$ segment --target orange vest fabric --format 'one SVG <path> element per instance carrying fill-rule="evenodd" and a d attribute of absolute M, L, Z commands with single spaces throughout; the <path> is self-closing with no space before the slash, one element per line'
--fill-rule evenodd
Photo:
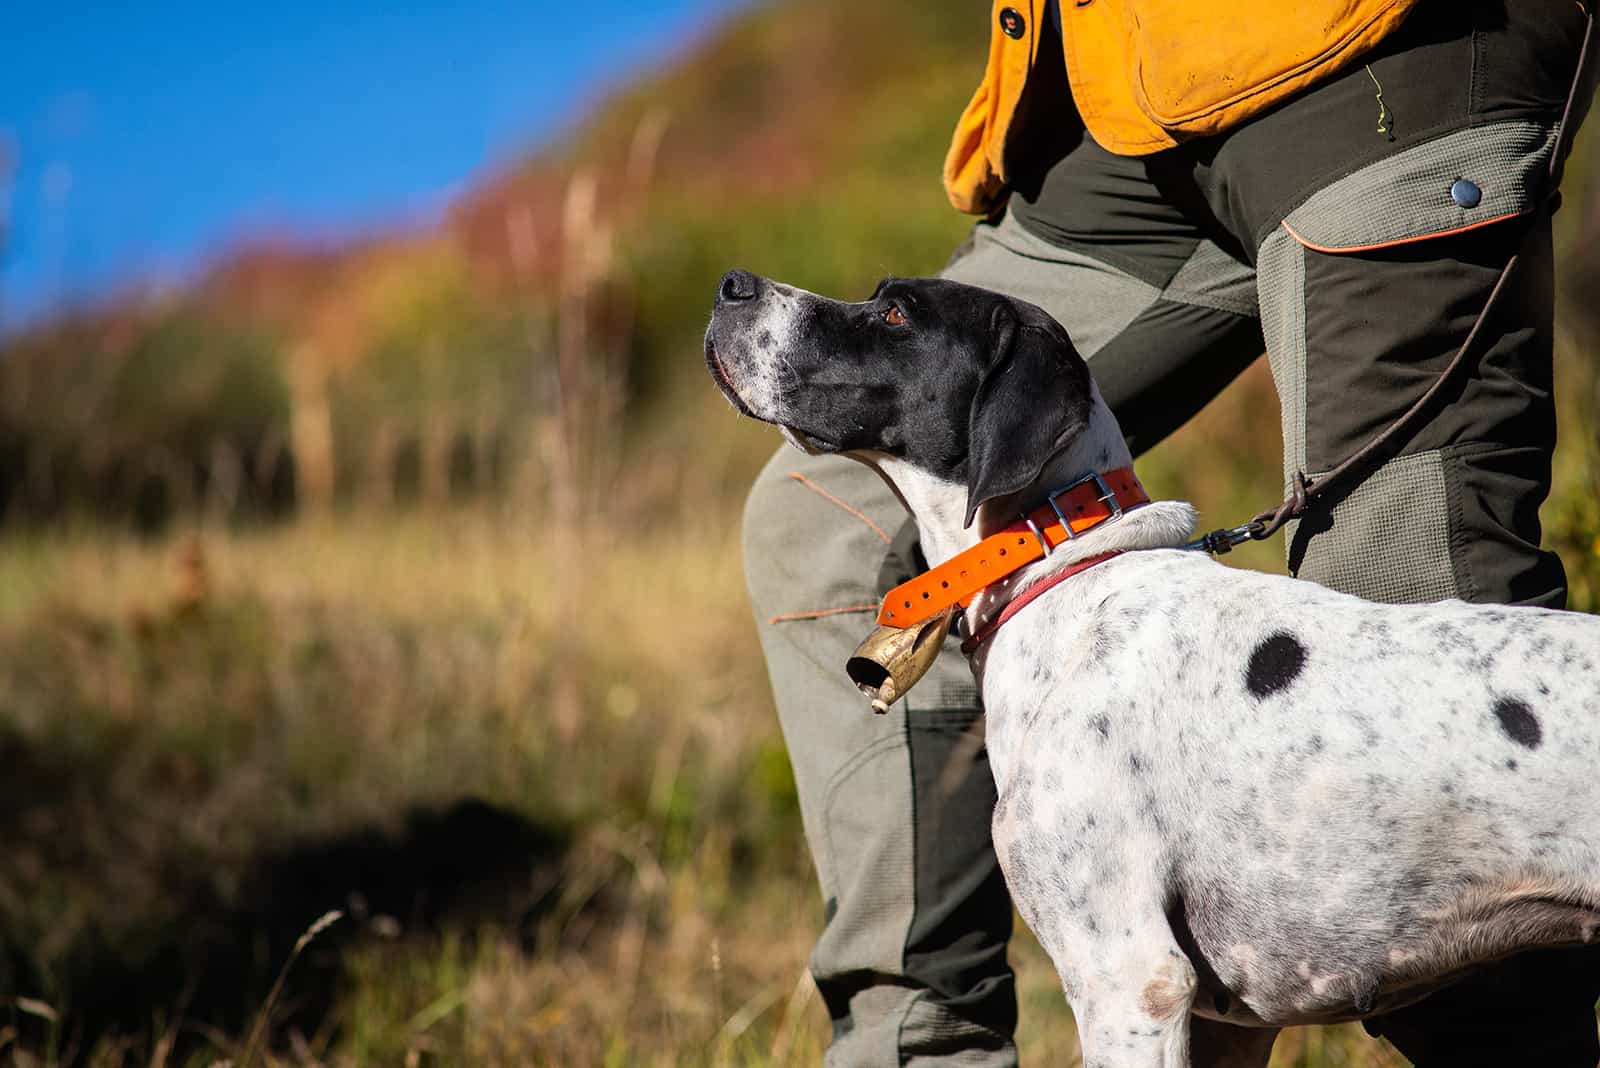
<path fill-rule="evenodd" d="M 1223 132 L 1350 64 L 1395 29 L 1421 0 L 1148 0 L 1060 0 L 1063 56 L 1073 99 L 1091 136 L 1108 151 L 1131 156 L 1150 154 L 1190 138 Z M 958 123 L 944 167 L 945 190 L 957 210 L 981 215 L 994 208 L 1006 185 L 1004 154 L 1007 132 L 1031 68 L 1039 60 L 1039 26 L 1047 16 L 1045 0 L 994 0 L 986 75 Z"/>

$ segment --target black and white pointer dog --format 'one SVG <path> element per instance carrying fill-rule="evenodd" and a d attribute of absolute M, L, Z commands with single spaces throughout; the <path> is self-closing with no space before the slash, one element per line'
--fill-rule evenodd
<path fill-rule="evenodd" d="M 1354 1019 L 1409 1003 L 1478 966 L 1531 948 L 1592 943 L 1600 929 L 1600 616 L 1469 604 L 1379 605 L 1295 579 L 1231 569 L 1183 546 L 1197 517 L 1187 502 L 1148 502 L 1062 546 L 968 607 L 969 634 L 1030 585 L 1091 555 L 1122 553 L 1065 581 L 1018 613 L 971 658 L 986 708 L 986 737 L 999 794 L 992 836 L 1015 902 L 1057 966 L 1090 1068 L 1182 1068 L 1195 1060 L 1208 1065 L 1264 1065 L 1277 1027 Z M 1016 519 L 1049 490 L 1132 462 L 1116 422 L 1062 328 L 1036 306 L 944 280 L 889 279 L 864 303 L 842 303 L 737 270 L 724 277 L 706 336 L 706 361 L 721 390 L 741 412 L 776 425 L 801 449 L 845 454 L 877 468 L 909 506 L 934 566 Z"/>

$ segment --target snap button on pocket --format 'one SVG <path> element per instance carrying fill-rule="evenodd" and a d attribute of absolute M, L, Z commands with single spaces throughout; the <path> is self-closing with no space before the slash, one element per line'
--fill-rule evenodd
<path fill-rule="evenodd" d="M 1457 179 L 1450 188 L 1450 195 L 1455 204 L 1462 208 L 1475 208 L 1482 200 L 1482 190 L 1474 183 L 1465 179 Z"/>
<path fill-rule="evenodd" d="M 1025 31 L 1025 23 L 1023 17 L 1017 9 L 1010 7 L 1006 7 L 999 13 L 999 24 L 1003 32 L 1009 37 L 1015 39 L 1020 39 Z"/>

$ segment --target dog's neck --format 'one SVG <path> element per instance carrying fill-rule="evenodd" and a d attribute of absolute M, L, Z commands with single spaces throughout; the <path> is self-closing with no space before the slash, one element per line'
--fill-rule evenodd
<path fill-rule="evenodd" d="M 967 486 L 938 478 L 884 453 L 860 457 L 879 471 L 904 502 L 918 524 L 924 555 L 932 567 L 944 562 L 1043 503 L 1044 495 L 1091 473 L 1102 473 L 1131 465 L 1132 459 L 1115 418 L 1095 387 L 1089 426 L 1049 463 L 1034 484 L 1016 494 L 984 503 L 971 527 L 965 525 Z M 979 593 L 968 610 L 969 629 L 979 627 L 1010 599 L 1025 588 L 1084 559 L 1109 552 L 1181 546 L 1193 532 L 1197 513 L 1187 502 L 1157 501 L 1131 510 L 1060 545 L 1045 558 L 1018 571 Z"/>

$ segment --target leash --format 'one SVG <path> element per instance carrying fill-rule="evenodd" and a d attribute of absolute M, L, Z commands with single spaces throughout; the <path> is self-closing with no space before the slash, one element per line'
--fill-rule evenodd
<path fill-rule="evenodd" d="M 1371 462 L 1391 443 L 1418 430 L 1435 399 L 1465 371 L 1476 365 L 1474 346 L 1519 264 L 1521 248 L 1507 260 L 1479 313 L 1458 350 L 1422 396 L 1389 425 L 1324 475 L 1312 480 L 1301 470 L 1291 477 L 1289 493 L 1279 505 L 1263 510 L 1241 525 L 1217 529 L 1186 544 L 1184 548 L 1222 555 L 1248 540 L 1267 540 L 1286 524 L 1304 516 L 1313 502 L 1358 472 L 1357 485 L 1382 463 Z M 1576 68 L 1561 117 L 1548 168 L 1544 200 L 1528 215 L 1535 216 L 1547 207 L 1552 213 L 1559 204 L 1559 185 L 1574 132 L 1569 123 L 1588 72 L 1595 21 L 1595 14 L 1585 6 L 1587 21 Z"/>

